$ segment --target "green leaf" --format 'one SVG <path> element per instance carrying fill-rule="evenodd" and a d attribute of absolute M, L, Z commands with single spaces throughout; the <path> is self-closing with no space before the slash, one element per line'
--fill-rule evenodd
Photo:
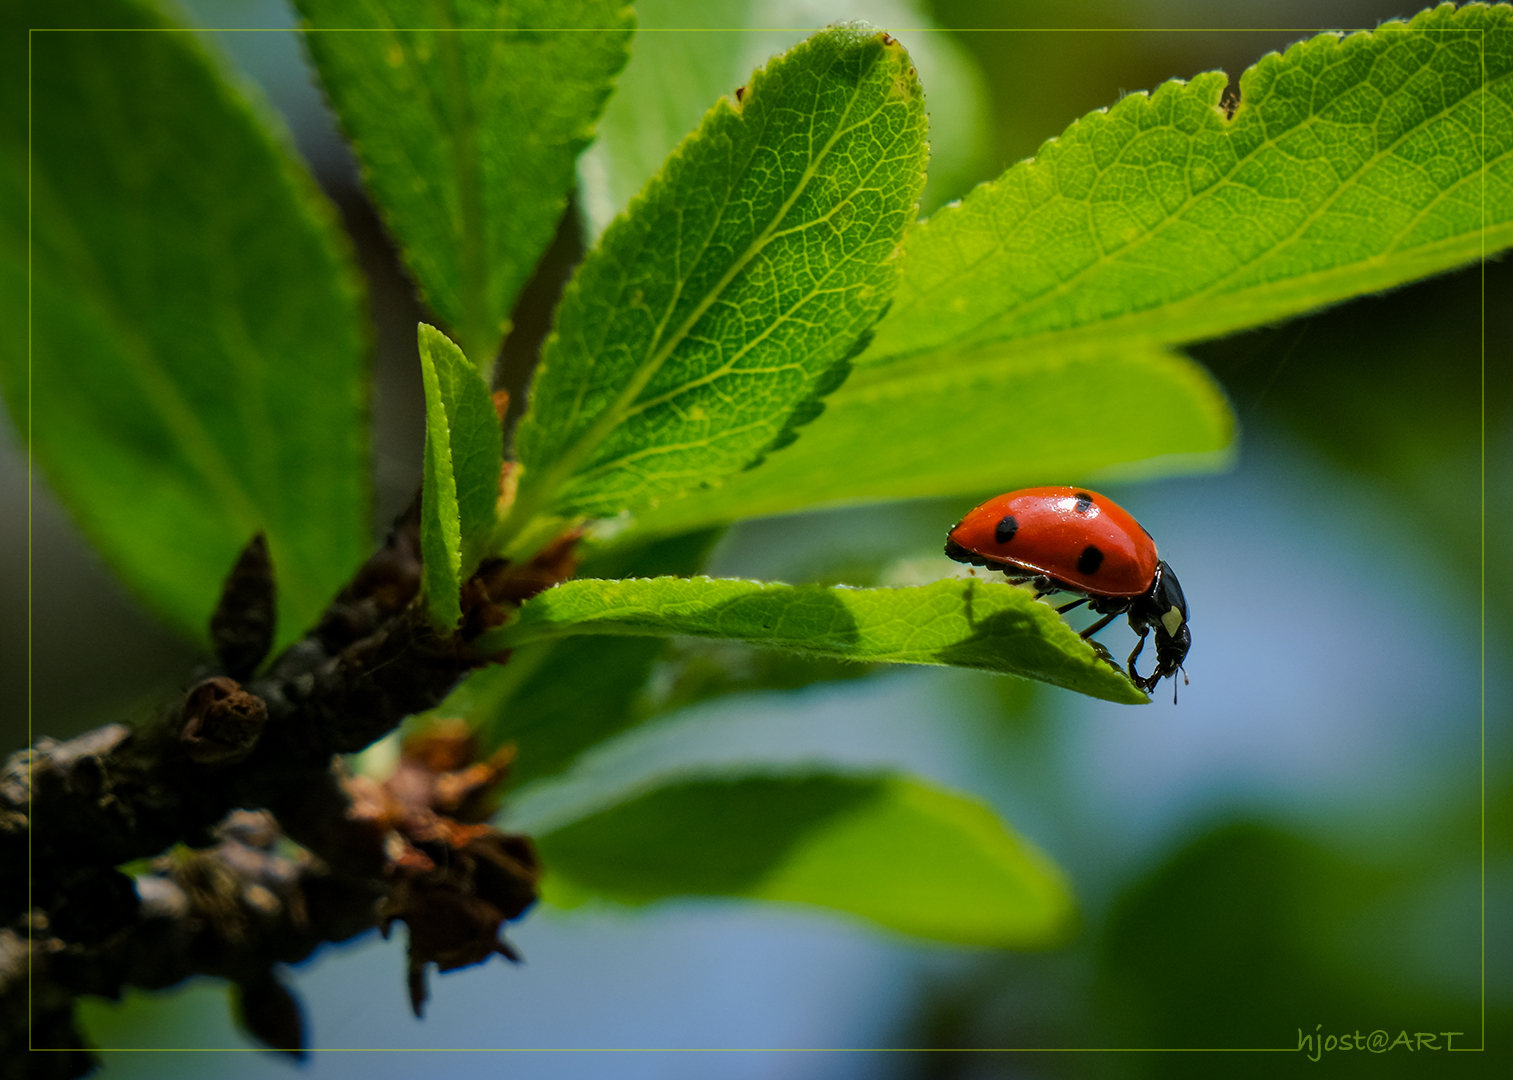
<path fill-rule="evenodd" d="M 451 629 L 460 617 L 460 581 L 472 572 L 485 550 L 495 522 L 502 458 L 502 430 L 487 387 L 459 348 L 436 328 L 420 323 L 418 340 L 426 405 L 426 434 L 422 504 L 422 547 L 424 563 L 424 590 L 437 624 Z"/>
<path fill-rule="evenodd" d="M 1062 877 L 1050 860 L 973 799 L 902 776 L 816 774 L 701 778 L 665 786 L 550 832 L 537 839 L 546 871 L 545 897 L 570 903 L 596 896 L 632 905 L 684 895 L 747 897 L 839 909 L 918 937 L 982 946 L 1043 948 L 1065 937 L 1072 919 L 1072 902 Z"/>
<path fill-rule="evenodd" d="M 422 588 L 432 620 L 438 628 L 449 632 L 461 619 L 461 534 L 456 482 L 452 466 L 452 453 L 437 373 L 423 350 L 422 363 L 427 425 L 423 463 L 421 541 L 423 564 Z"/>
<path fill-rule="evenodd" d="M 467 0 L 295 0 L 310 27 L 305 39 L 333 104 L 352 139 L 372 192 L 427 300 L 486 373 L 494 361 L 516 296 L 550 241 L 573 184 L 575 158 L 592 138 L 593 124 L 627 55 L 633 18 L 622 0 Z"/>
<path fill-rule="evenodd" d="M 638 33 L 632 54 L 599 123 L 597 141 L 578 159 L 579 202 L 587 233 L 596 239 L 657 171 L 687 133 L 697 126 L 711 102 L 742 84 L 753 68 L 798 43 L 809 31 L 798 29 L 863 19 L 900 37 L 919 71 L 929 111 L 931 152 L 929 176 L 922 202 L 927 208 L 960 192 L 987 171 L 981 167 L 990 134 L 986 93 L 975 62 L 951 34 L 931 32 L 931 20 L 918 4 L 903 0 L 791 0 L 777 6 L 769 0 L 707 0 L 692 6 L 685 0 L 640 0 L 636 5 Z"/>
<path fill-rule="evenodd" d="M 502 451 L 502 433 L 499 416 L 487 387 L 461 350 L 446 336 L 431 326 L 420 324 L 418 338 L 426 390 L 428 436 L 433 432 L 449 441 L 458 508 L 463 575 L 470 573 L 484 552 L 496 518 L 496 508 L 500 494 Z M 432 397 L 432 382 L 439 391 L 439 400 Z"/>
<path fill-rule="evenodd" d="M 279 644 L 305 630 L 360 562 L 369 546 L 365 397 L 366 309 L 349 248 L 330 208 L 266 114 L 229 87 L 192 35 L 167 29 L 158 15 L 129 0 L 84 0 L 69 4 L 6 4 L 7 69 L 25 76 L 31 47 L 31 158 L 24 123 L 4 127 L 4 216 L 0 220 L 0 317 L 12 330 L 0 352 L 0 377 L 16 422 L 58 495 L 120 576 L 173 624 L 201 640 L 227 571 L 255 532 L 266 533 L 278 584 Z M 27 26 L 117 27 L 137 32 L 23 30 Z"/>
<path fill-rule="evenodd" d="M 514 652 L 508 664 L 490 666 L 474 673 L 435 711 L 435 715 L 469 719 L 487 752 L 509 742 L 517 746 L 509 777 L 516 785 L 565 771 L 586 749 L 625 730 L 644 718 L 635 703 L 657 657 L 664 651 L 667 642 L 653 637 L 571 637 L 525 645 Z M 709 530 L 591 557 L 584 565 L 585 572 L 618 576 L 688 574 L 698 571 L 719 533 Z"/>
<path fill-rule="evenodd" d="M 1267 422 L 1278 424 L 1341 472 L 1376 488 L 1373 498 L 1388 506 L 1433 507 L 1434 529 L 1416 536 L 1414 559 L 1438 567 L 1437 588 L 1453 588 L 1456 577 L 1471 596 L 1483 590 L 1486 618 L 1513 630 L 1513 560 L 1481 557 L 1484 537 L 1513 536 L 1513 468 L 1480 468 L 1484 444 L 1491 461 L 1513 459 L 1513 384 L 1508 363 L 1488 363 L 1484 376 L 1480 357 L 1508 356 L 1513 343 L 1513 305 L 1496 299 L 1513 297 L 1513 260 L 1503 259 L 1412 286 L 1411 290 L 1320 313 L 1300 325 L 1264 329 L 1201 346 L 1200 356 L 1240 398 L 1264 406 Z M 1480 505 L 1485 512 L 1461 515 L 1448 508 Z"/>
<path fill-rule="evenodd" d="M 754 75 L 741 104 L 722 98 L 580 268 L 562 302 L 516 442 L 525 470 L 507 542 L 539 511 L 607 516 L 721 479 L 748 464 L 790 427 L 818 413 L 816 399 L 844 377 L 846 357 L 883 309 L 897 277 L 896 248 L 913 211 L 923 175 L 925 120 L 920 89 L 904 50 L 884 35 L 847 29 L 820 33 Z"/>
<path fill-rule="evenodd" d="M 1093 338 L 1181 343 L 1275 321 L 1322 305 L 1407 282 L 1491 254 L 1513 243 L 1513 7 L 1445 4 L 1402 22 L 1345 37 L 1329 33 L 1265 57 L 1240 78 L 1240 105 L 1230 120 L 1218 106 L 1227 78 L 1217 71 L 1129 97 L 1072 125 L 1061 138 L 933 218 L 909 237 L 904 282 L 865 362 L 880 365 L 900 356 L 969 351 L 1037 340 L 1058 348 Z"/>
<path fill-rule="evenodd" d="M 1200 365 L 1168 350 L 1150 346 L 1056 351 L 995 349 L 966 356 L 862 367 L 826 401 L 826 412 L 796 443 L 716 489 L 666 503 L 638 519 L 638 532 L 676 531 L 712 522 L 786 513 L 829 505 L 1004 490 L 1049 479 L 1129 478 L 1221 467 L 1228 463 L 1236 425 L 1224 393 Z"/>
<path fill-rule="evenodd" d="M 859 661 L 964 666 L 1024 676 L 1115 702 L 1144 703 L 1149 699 L 1104 660 L 1045 603 L 1035 600 L 1029 591 L 1002 583 L 952 578 L 919 587 L 870 589 L 788 585 L 731 579 L 667 578 L 617 580 L 580 579 L 566 582 L 526 602 L 515 620 L 480 640 L 485 651 L 571 634 L 680 635 L 741 641 L 813 655 Z"/>

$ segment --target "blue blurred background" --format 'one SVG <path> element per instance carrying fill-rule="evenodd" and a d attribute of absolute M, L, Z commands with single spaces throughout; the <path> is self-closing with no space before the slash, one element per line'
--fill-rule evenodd
<path fill-rule="evenodd" d="M 1190 600 L 1195 641 L 1180 702 L 1127 709 L 1020 682 L 965 671 L 892 669 L 858 680 L 708 702 L 634 734 L 583 763 L 581 784 L 720 760 L 831 761 L 905 769 L 980 795 L 1067 869 L 1082 908 L 1082 927 L 1069 947 L 1044 954 L 1003 954 L 917 943 L 823 912 L 722 902 L 678 902 L 643 910 L 536 910 L 510 932 L 526 963 L 495 963 L 434 979 L 427 1019 L 412 1018 L 403 986 L 403 934 L 330 948 L 293 973 L 318 1053 L 307 1070 L 321 1076 L 387 1076 L 434 1068 L 453 1076 L 839 1078 L 1268 1076 L 1317 1065 L 1292 1052 L 1301 1033 L 1456 1032 L 1455 1047 L 1494 1047 L 1513 1033 L 1513 838 L 1509 834 L 1509 535 L 1513 450 L 1513 269 L 1503 261 L 1194 349 L 1229 391 L 1242 428 L 1237 467 L 1226 474 L 1128 485 L 1076 477 L 1119 499 L 1158 537 Z M 1132 91 L 1221 66 L 1232 74 L 1317 27 L 1364 27 L 1413 11 L 1379 2 L 1015 4 L 938 0 L 923 13 L 953 34 L 980 72 L 988 117 L 974 176 L 989 179 L 1081 115 Z M 142 708 L 196 660 L 112 582 L 37 480 L 33 506 L 32 713 L 37 733 L 65 736 Z M 418 484 L 422 426 L 413 326 L 420 314 L 290 33 L 218 33 L 219 45 L 273 102 L 351 229 L 370 279 L 379 345 L 374 378 L 376 524 L 388 520 Z M 722 540 L 710 572 L 795 581 L 937 554 L 944 531 L 975 500 L 958 498 L 749 523 Z M 245 1048 L 217 984 L 87 1007 L 88 1032 L 106 1051 L 107 1075 L 286 1076 L 289 1066 L 265 1053 L 167 1054 L 153 1048 Z M 25 471 L 12 433 L 0 440 L 3 645 L 0 666 L 8 743 L 26 738 Z M 1330 1072 L 1382 1076 L 1504 1075 L 1498 1055 L 1398 1049 L 1325 1054 Z M 506 362 L 522 375 L 577 240 L 567 228 L 522 303 Z M 289 12 L 265 0 L 200 0 L 185 6 L 201 26 L 288 29 Z M 835 18 L 815 2 L 772 11 L 773 25 L 814 25 Z M 892 26 L 903 5 L 850 3 L 836 12 Z M 550 818 L 553 806 L 526 798 L 511 813 L 522 829 Z M 361 1049 L 450 1050 L 444 1059 Z M 1257 1053 L 1150 1053 L 1162 1049 L 1255 1049 Z M 1105 639 L 1116 656 L 1129 632 L 1112 626 Z"/>

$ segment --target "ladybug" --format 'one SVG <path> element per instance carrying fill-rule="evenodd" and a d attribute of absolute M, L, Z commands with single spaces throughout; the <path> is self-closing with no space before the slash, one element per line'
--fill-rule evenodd
<path fill-rule="evenodd" d="M 951 529 L 944 552 L 954 560 L 1003 571 L 1013 583 L 1033 583 L 1037 597 L 1057 590 L 1083 596 L 1056 609 L 1062 614 L 1084 604 L 1104 616 L 1080 634 L 1087 640 L 1120 614 L 1126 614 L 1140 639 L 1127 661 L 1130 680 L 1149 694 L 1163 677 L 1175 677 L 1190 649 L 1189 612 L 1179 583 L 1168 564 L 1160 559 L 1154 539 L 1129 513 L 1105 496 L 1072 486 L 1047 486 L 1014 491 L 995 497 L 973 509 Z M 1158 660 L 1150 677 L 1140 677 L 1135 663 L 1153 629 Z"/>

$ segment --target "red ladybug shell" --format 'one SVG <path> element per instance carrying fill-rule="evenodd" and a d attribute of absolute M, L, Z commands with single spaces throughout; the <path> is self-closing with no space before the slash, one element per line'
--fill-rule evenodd
<path fill-rule="evenodd" d="M 997 496 L 972 510 L 952 530 L 948 538 L 965 550 L 993 563 L 1052 578 L 1076 591 L 1096 596 L 1135 597 L 1151 590 L 1159 560 L 1155 541 L 1129 513 L 1106 497 L 1079 487 L 1052 486 L 1024 489 Z"/>

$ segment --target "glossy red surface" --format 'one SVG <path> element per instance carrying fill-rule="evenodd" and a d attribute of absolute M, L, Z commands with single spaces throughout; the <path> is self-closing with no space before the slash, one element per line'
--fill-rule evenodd
<path fill-rule="evenodd" d="M 1051 577 L 1094 596 L 1139 596 L 1151 588 L 1158 560 L 1156 543 L 1130 514 L 1108 498 L 1086 489 L 1068 486 L 1051 486 L 1018 490 L 995 497 L 972 510 L 951 530 L 950 539 L 970 552 L 1010 570 L 1018 569 Z M 1008 516 L 1014 518 L 1013 536 L 1005 542 L 999 542 L 1000 525 Z M 1102 560 L 1085 558 L 1088 547 L 1096 547 Z M 1097 561 L 1096 569 L 1088 570 L 1089 563 Z"/>

